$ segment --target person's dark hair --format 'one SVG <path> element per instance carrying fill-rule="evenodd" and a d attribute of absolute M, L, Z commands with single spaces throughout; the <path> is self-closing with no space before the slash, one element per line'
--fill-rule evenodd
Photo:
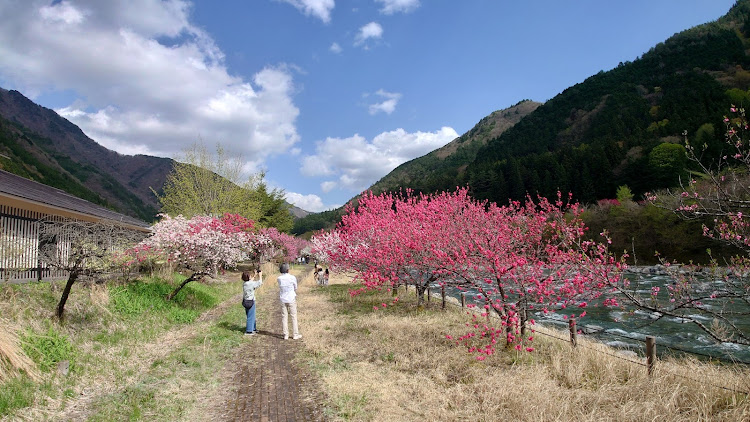
<path fill-rule="evenodd" d="M 282 263 L 280 266 L 280 273 L 284 274 L 289 272 L 289 264 L 287 263 Z"/>
<path fill-rule="evenodd" d="M 327 267 L 325 270 L 325 274 L 329 274 L 329 270 Z"/>
<path fill-rule="evenodd" d="M 250 279 L 250 275 L 249 271 L 243 271 L 241 277 L 243 281 L 249 281 Z"/>

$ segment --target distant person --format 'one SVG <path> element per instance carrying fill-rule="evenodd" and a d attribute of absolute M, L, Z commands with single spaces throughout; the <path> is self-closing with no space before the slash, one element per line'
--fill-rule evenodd
<path fill-rule="evenodd" d="M 291 316 L 293 333 L 293 340 L 303 338 L 298 329 L 296 300 L 296 292 L 298 285 L 296 276 L 289 274 L 289 264 L 283 263 L 280 267 L 280 274 L 277 279 L 280 292 L 280 299 L 282 311 L 282 329 L 285 341 L 289 338 L 288 323 L 288 317 Z"/>
<path fill-rule="evenodd" d="M 324 278 L 324 285 L 328 287 L 330 275 L 329 270 L 328 268 L 325 269 Z"/>
<path fill-rule="evenodd" d="M 256 268 L 252 277 L 249 271 L 244 271 L 241 277 L 244 282 L 243 285 L 243 307 L 245 308 L 247 320 L 245 334 L 248 335 L 255 335 L 257 332 L 256 309 L 255 298 L 255 290 L 262 285 L 262 271 Z"/>
<path fill-rule="evenodd" d="M 316 280 L 318 285 L 320 286 L 324 286 L 325 284 L 325 274 L 322 268 L 321 268 L 317 270 Z"/>

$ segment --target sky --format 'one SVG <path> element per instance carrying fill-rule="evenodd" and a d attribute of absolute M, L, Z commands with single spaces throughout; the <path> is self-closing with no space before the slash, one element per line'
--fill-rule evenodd
<path fill-rule="evenodd" d="M 723 16 L 735 0 L 293 0 L 0 0 L 0 88 L 14 89 L 73 122 L 99 144 L 123 154 L 145 154 L 175 158 L 199 141 L 212 150 L 219 144 L 232 156 L 242 160 L 248 175 L 264 170 L 269 187 L 284 189 L 288 202 L 315 213 L 338 207 L 405 162 L 443 146 L 470 129 L 485 116 L 526 99 L 543 102 L 596 73 L 633 60 L 676 33 Z"/>

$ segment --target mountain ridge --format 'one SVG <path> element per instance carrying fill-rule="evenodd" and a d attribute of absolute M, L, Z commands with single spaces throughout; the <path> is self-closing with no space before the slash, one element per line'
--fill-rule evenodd
<path fill-rule="evenodd" d="M 109 150 L 89 137 L 77 126 L 48 108 L 38 105 L 17 91 L 0 88 L 0 167 L 17 175 L 58 188 L 86 200 L 148 222 L 155 221 L 160 205 L 154 191 L 160 192 L 174 164 L 173 159 L 143 155 L 125 155 Z M 290 214 L 295 218 L 301 218 L 310 213 L 287 202 Z"/>

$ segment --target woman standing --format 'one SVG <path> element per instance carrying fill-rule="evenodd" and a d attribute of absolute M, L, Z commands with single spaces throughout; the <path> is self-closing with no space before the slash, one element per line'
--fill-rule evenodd
<path fill-rule="evenodd" d="M 242 273 L 243 287 L 243 305 L 245 308 L 247 320 L 245 335 L 253 335 L 257 333 L 256 315 L 255 296 L 255 290 L 262 285 L 262 271 L 258 269 L 255 270 L 255 275 L 251 278 L 249 270 Z M 257 281 L 255 280 L 256 276 L 259 277 Z"/>

